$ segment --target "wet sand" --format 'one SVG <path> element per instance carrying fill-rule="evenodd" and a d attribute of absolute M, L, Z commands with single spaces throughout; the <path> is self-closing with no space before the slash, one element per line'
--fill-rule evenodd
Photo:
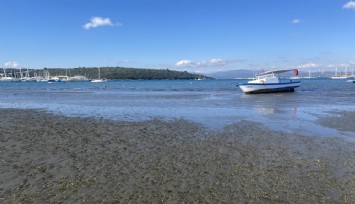
<path fill-rule="evenodd" d="M 101 119 L 67 117 L 54 115 L 41 111 L 5 109 L 0 109 L 0 203 L 20 203 L 24 202 L 45 203 L 181 203 L 238 203 L 249 202 L 276 203 L 355 203 L 355 143 L 336 136 L 332 137 L 293 135 L 271 130 L 258 123 L 243 121 L 226 127 L 220 131 L 211 131 L 197 124 L 184 120 L 165 121 L 156 119 L 142 122 L 117 122 Z M 322 118 L 320 123 L 326 125 L 332 124 L 332 118 Z M 345 113 L 343 117 L 336 118 L 340 121 L 354 117 Z"/>
<path fill-rule="evenodd" d="M 347 111 L 349 112 L 339 111 L 335 111 L 330 113 L 334 114 L 334 117 L 323 117 L 319 118 L 318 122 L 322 125 L 328 127 L 336 129 L 342 131 L 355 132 L 355 124 L 354 126 L 355 120 L 355 112 Z"/>

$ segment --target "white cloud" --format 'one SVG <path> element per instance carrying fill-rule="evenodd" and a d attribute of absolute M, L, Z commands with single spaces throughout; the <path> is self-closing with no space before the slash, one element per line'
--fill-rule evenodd
<path fill-rule="evenodd" d="M 328 64 L 326 67 L 330 68 L 343 67 L 349 66 L 349 64 L 351 65 L 353 63 L 351 62 L 348 64 L 348 63 L 334 64 Z"/>
<path fill-rule="evenodd" d="M 15 68 L 19 67 L 19 63 L 15 61 L 11 61 L 4 63 L 4 67 L 7 68 Z"/>
<path fill-rule="evenodd" d="M 301 20 L 299 19 L 293 19 L 292 22 L 292 24 L 297 24 L 301 23 Z"/>
<path fill-rule="evenodd" d="M 116 62 L 118 63 L 133 63 L 136 61 L 132 60 L 124 59 L 126 60 L 120 60 Z"/>
<path fill-rule="evenodd" d="M 192 62 L 194 61 L 184 59 L 179 61 L 175 64 L 175 66 L 180 67 L 197 67 L 214 66 L 221 66 L 226 64 L 225 60 L 219 59 L 214 58 L 206 61 L 196 62 Z"/>
<path fill-rule="evenodd" d="M 343 9 L 355 9 L 355 2 L 351 1 L 347 2 L 347 3 L 343 5 Z"/>
<path fill-rule="evenodd" d="M 195 63 L 190 60 L 183 60 L 185 59 L 178 61 L 175 65 L 175 66 L 182 67 L 191 67 L 196 66 L 196 63 Z"/>
<path fill-rule="evenodd" d="M 314 63 L 307 63 L 309 64 L 305 64 L 297 66 L 297 68 L 301 69 L 310 68 L 315 68 L 319 67 L 319 65 Z"/>
<path fill-rule="evenodd" d="M 218 66 L 225 65 L 226 63 L 224 60 L 220 59 L 212 59 L 210 60 L 206 62 L 204 62 L 200 63 L 204 66 Z"/>
<path fill-rule="evenodd" d="M 121 25 L 120 23 L 114 24 L 112 22 L 110 18 L 94 17 L 92 17 L 89 23 L 87 23 L 82 27 L 86 29 L 95 28 L 101 26 L 113 26 L 117 25 L 117 26 Z"/>

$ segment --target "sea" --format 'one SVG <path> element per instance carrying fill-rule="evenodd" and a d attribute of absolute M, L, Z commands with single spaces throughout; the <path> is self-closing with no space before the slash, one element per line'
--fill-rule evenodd
<path fill-rule="evenodd" d="M 314 134 L 326 136 L 338 135 L 355 138 L 355 132 L 346 132 L 320 125 L 316 120 L 320 117 L 338 117 L 337 113 L 343 111 L 355 111 L 355 84 L 349 83 L 344 80 L 324 79 L 301 79 L 301 86 L 292 93 L 285 93 L 245 95 L 236 84 L 249 81 L 244 79 L 218 80 L 114 80 L 103 83 L 79 82 L 52 83 L 42 82 L 0 82 L 0 108 L 33 109 L 41 109 L 56 114 L 68 116 L 91 117 L 109 119 L 120 121 L 141 121 L 153 119 L 173 120 L 178 119 L 184 119 L 196 122 L 208 128 L 215 130 L 226 128 L 231 124 L 245 120 L 261 123 L 273 129 L 290 133 L 301 132 L 305 134 Z"/>

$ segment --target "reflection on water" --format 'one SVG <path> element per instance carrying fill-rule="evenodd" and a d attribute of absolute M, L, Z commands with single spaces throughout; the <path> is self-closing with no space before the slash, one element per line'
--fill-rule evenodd
<path fill-rule="evenodd" d="M 174 117 L 189 119 L 203 124 L 212 128 L 222 128 L 226 125 L 243 120 L 251 120 L 260 122 L 276 129 L 292 132 L 302 131 L 315 132 L 326 135 L 330 130 L 320 126 L 315 123 L 319 115 L 323 115 L 332 110 L 345 110 L 350 111 L 355 110 L 355 86 L 340 80 L 324 80 L 308 80 L 302 81 L 302 86 L 293 93 L 245 95 L 235 85 L 242 81 L 234 80 L 172 81 L 113 81 L 103 84 L 98 84 L 86 82 L 52 84 L 44 83 L 0 83 L 0 107 L 23 108 L 41 108 L 54 112 L 74 116 L 104 117 L 116 120 L 143 120 L 157 117 L 169 119 Z M 343 134 L 332 130 L 333 134 Z"/>

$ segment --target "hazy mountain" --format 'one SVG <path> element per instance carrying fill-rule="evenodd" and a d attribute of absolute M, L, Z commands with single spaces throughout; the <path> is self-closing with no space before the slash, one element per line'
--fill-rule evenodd
<path fill-rule="evenodd" d="M 208 76 L 218 79 L 226 79 L 245 78 L 250 78 L 261 72 L 260 70 L 249 70 L 244 69 L 240 70 L 233 70 L 223 71 L 205 74 Z M 320 71 L 313 71 L 310 73 L 307 71 L 299 71 L 299 76 L 302 77 L 310 77 L 308 76 L 315 77 L 330 77 L 334 75 L 334 72 L 332 71 L 318 72 Z M 293 72 L 288 72 L 290 73 L 285 73 L 284 76 L 294 76 Z M 347 73 L 350 74 L 352 73 Z"/>
<path fill-rule="evenodd" d="M 248 78 L 253 77 L 256 72 L 257 71 L 249 70 L 241 69 L 243 70 L 234 70 L 222 71 L 211 73 L 205 74 L 208 76 L 218 79 L 226 79 L 243 78 Z"/>

